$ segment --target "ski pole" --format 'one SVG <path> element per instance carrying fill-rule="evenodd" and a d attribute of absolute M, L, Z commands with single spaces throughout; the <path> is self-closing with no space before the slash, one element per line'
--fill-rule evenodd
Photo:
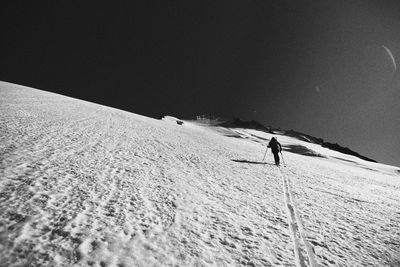
<path fill-rule="evenodd" d="M 262 161 L 264 161 L 266 155 L 268 150 L 268 146 L 267 148 Z"/>
<path fill-rule="evenodd" d="M 286 167 L 286 165 L 282 152 L 280 152 L 282 159 L 283 162 L 285 167 Z"/>

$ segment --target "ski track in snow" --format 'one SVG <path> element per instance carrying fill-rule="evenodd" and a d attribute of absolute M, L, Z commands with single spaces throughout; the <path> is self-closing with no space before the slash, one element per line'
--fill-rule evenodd
<path fill-rule="evenodd" d="M 180 127 L 174 119 L 156 120 L 123 111 L 25 87 L 0 82 L 0 266 L 266 266 L 400 266 L 400 232 L 400 180 L 393 168 L 361 162 L 350 163 L 347 156 L 343 161 L 285 153 L 285 160 L 289 167 L 280 170 L 271 163 L 260 164 L 267 141 L 272 135 L 253 130 L 212 128 L 186 122 Z M 278 137 L 282 144 L 299 141 L 284 137 Z M 313 145 L 301 144 L 314 149 Z"/>
<path fill-rule="evenodd" d="M 394 179 L 388 183 L 384 182 L 384 176 L 378 177 L 366 171 L 354 169 L 353 170 L 329 169 L 321 164 L 318 168 L 308 166 L 301 170 L 290 168 L 293 186 L 293 194 L 297 200 L 298 211 L 303 217 L 304 227 L 309 235 L 309 242 L 313 245 L 316 256 L 322 265 L 341 266 L 348 266 L 350 256 L 353 266 L 400 266 L 400 259 L 398 252 L 400 248 L 400 234 L 398 225 L 400 221 L 399 190 L 398 177 L 393 177 Z"/>
<path fill-rule="evenodd" d="M 293 242 L 294 249 L 296 258 L 296 266 L 302 267 L 305 266 L 309 266 L 313 267 L 318 266 L 315 261 L 314 257 L 315 258 L 312 246 L 309 243 L 306 238 L 300 218 L 300 217 L 296 208 L 295 202 L 292 195 L 289 181 L 287 177 L 283 174 L 280 168 L 278 168 L 278 176 L 280 176 L 282 180 L 284 191 L 285 204 L 287 208 L 288 221 Z M 301 244 L 303 248 L 302 250 Z"/>

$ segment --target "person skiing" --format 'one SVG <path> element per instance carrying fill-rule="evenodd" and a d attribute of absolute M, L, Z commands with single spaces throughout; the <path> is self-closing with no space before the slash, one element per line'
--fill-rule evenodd
<path fill-rule="evenodd" d="M 272 137 L 272 138 L 268 144 L 267 147 L 270 148 L 274 156 L 275 163 L 278 167 L 280 163 L 279 153 L 283 150 L 282 149 L 281 144 L 278 142 L 276 137 Z"/>

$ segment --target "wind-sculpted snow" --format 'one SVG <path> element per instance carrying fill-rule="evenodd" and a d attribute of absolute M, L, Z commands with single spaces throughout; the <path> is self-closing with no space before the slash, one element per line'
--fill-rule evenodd
<path fill-rule="evenodd" d="M 254 130 L 202 126 L 189 122 L 179 126 L 173 118 L 167 117 L 161 121 L 103 106 L 25 87 L 0 82 L 0 266 L 239 266 L 360 266 L 399 265 L 400 235 L 400 177 L 396 168 L 365 161 L 289 137 L 279 136 L 281 144 L 293 152 L 283 152 L 287 167 L 279 169 L 272 164 L 272 157 L 268 153 L 266 162 L 261 162 L 270 134 Z M 314 151 L 318 158 L 302 152 Z"/>

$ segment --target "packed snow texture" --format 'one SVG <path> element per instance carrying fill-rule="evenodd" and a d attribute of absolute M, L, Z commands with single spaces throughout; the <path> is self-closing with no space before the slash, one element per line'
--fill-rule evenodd
<path fill-rule="evenodd" d="M 276 134 L 284 149 L 283 156 L 286 167 L 277 168 L 269 151 L 262 162 L 268 140 L 273 136 L 269 133 L 246 129 L 230 129 L 186 121 L 180 126 L 172 116 L 157 120 L 108 107 L 26 87 L 0 82 L 0 266 L 238 266 L 400 266 L 400 178 L 398 168 L 366 161 L 293 138 Z"/>

